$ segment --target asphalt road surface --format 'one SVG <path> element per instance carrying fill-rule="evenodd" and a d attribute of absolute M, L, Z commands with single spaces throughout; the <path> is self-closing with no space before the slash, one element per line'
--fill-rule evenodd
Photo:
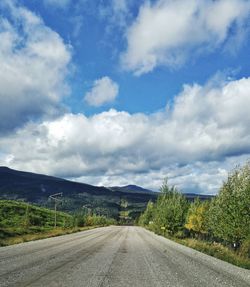
<path fill-rule="evenodd" d="M 197 286 L 202 287 L 209 286 L 231 287 L 250 286 L 250 271 L 239 268 L 163 238 L 139 227 L 117 227 L 113 226 L 86 231 L 69 235 L 63 236 L 0 248 L 0 286 L 68 286 L 79 286 L 100 287 L 113 286 L 146 287 L 175 286 L 192 287 Z"/>

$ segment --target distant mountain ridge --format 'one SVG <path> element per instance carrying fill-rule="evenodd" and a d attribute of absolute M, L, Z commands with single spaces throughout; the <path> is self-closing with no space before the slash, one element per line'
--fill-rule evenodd
<path fill-rule="evenodd" d="M 129 192 L 139 193 L 154 194 L 158 195 L 160 193 L 158 192 L 135 185 L 127 185 L 125 186 L 120 186 L 108 187 L 112 190 L 117 191 L 117 190 Z M 208 195 L 192 193 L 183 193 L 183 194 L 188 200 L 192 200 L 197 197 L 200 197 L 201 200 L 211 199 L 213 197 L 212 195 Z"/>
<path fill-rule="evenodd" d="M 102 214 L 114 217 L 119 219 L 120 213 L 125 210 L 121 202 L 127 202 L 126 214 L 134 218 L 142 212 L 146 206 L 148 201 L 151 200 L 155 201 L 157 197 L 157 193 L 132 192 L 123 188 L 119 189 L 93 186 L 88 184 L 75 182 L 56 177 L 28 172 L 14 170 L 7 167 L 0 167 L 0 199 L 10 199 L 21 200 L 47 207 L 53 207 L 52 202 L 49 201 L 49 195 L 61 192 L 63 193 L 63 204 L 60 210 L 71 212 L 82 210 L 83 207 L 98 214 Z"/>
<path fill-rule="evenodd" d="M 49 201 L 49 196 L 56 193 L 63 192 L 63 204 L 61 207 L 61 211 L 73 212 L 86 208 L 98 214 L 102 214 L 118 218 L 122 214 L 134 218 L 138 216 L 145 208 L 149 200 L 155 201 L 157 199 L 158 193 L 135 185 L 128 185 L 119 187 L 99 187 L 83 183 L 75 182 L 60 178 L 46 175 L 14 170 L 7 167 L 0 167 L 0 199 L 10 199 L 21 200 L 47 207 L 52 207 L 53 203 Z M 185 194 L 188 199 L 192 200 L 198 196 L 202 199 L 206 199 L 211 197 L 205 195 Z"/>
<path fill-rule="evenodd" d="M 120 186 L 108 187 L 112 190 L 117 191 L 117 190 L 130 192 L 139 193 L 149 193 L 147 194 L 153 193 L 157 193 L 151 190 L 147 189 L 146 189 L 136 185 L 134 185 L 130 184 L 132 185 Z"/>

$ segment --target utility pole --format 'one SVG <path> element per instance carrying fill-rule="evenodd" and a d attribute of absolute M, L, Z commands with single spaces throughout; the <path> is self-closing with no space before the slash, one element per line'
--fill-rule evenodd
<path fill-rule="evenodd" d="M 86 208 L 87 210 L 87 215 L 91 215 L 91 207 L 90 209 L 87 205 L 83 205 L 82 208 Z"/>
<path fill-rule="evenodd" d="M 58 196 L 62 196 L 64 194 L 62 193 L 55 193 L 57 194 L 50 195 L 49 198 L 53 200 L 54 200 L 54 211 L 55 215 L 54 220 L 54 228 L 56 228 L 57 224 L 57 204 L 60 202 L 62 202 L 62 199 L 59 199 Z"/>
<path fill-rule="evenodd" d="M 25 228 L 28 228 L 29 222 L 29 206 L 30 205 L 26 204 L 25 219 L 25 223 L 24 221 Z"/>

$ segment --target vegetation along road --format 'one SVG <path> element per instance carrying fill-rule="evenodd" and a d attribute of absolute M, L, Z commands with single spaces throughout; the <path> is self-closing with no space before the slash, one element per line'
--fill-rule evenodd
<path fill-rule="evenodd" d="M 111 226 L 63 236 L 0 248 L 0 286 L 87 286 L 134 286 L 151 286 L 186 286 L 221 286 L 234 287 L 250 286 L 250 271 L 232 265 L 173 242 L 150 232 L 140 227 L 127 227 Z"/>

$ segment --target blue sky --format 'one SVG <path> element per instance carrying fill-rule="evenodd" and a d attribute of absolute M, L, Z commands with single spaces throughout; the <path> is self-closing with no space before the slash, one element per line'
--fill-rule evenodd
<path fill-rule="evenodd" d="M 115 0 L 106 1 L 88 0 L 31 0 L 27 1 L 3 0 L 0 5 L 0 86 L 0 164 L 19 169 L 50 174 L 97 185 L 115 185 L 136 184 L 158 190 L 164 177 L 185 192 L 216 193 L 228 171 L 249 158 L 250 148 L 250 122 L 248 108 L 250 101 L 249 28 L 250 0 L 205 0 L 179 1 L 163 0 L 149 1 Z"/>
<path fill-rule="evenodd" d="M 129 16 L 125 15 L 121 16 L 127 25 L 131 25 L 138 15 L 140 8 L 144 2 L 132 3 L 138 1 L 65 1 L 65 5 L 58 4 L 62 1 L 36 1 L 22 1 L 30 9 L 42 18 L 46 24 L 60 35 L 66 43 L 72 46 L 72 64 L 76 67 L 68 82 L 72 90 L 71 99 L 67 99 L 66 102 L 73 112 L 83 112 L 89 114 L 96 113 L 97 110 L 81 103 L 82 97 L 91 87 L 94 80 L 107 76 L 119 83 L 120 89 L 119 98 L 109 106 L 132 113 L 141 112 L 151 113 L 163 108 L 165 104 L 181 91 L 183 84 L 194 83 L 204 84 L 211 77 L 219 71 L 231 74 L 237 78 L 248 75 L 250 71 L 249 62 L 249 41 L 248 37 L 237 51 L 226 51 L 230 34 L 214 51 L 190 59 L 180 67 L 157 67 L 151 72 L 136 77 L 129 71 L 124 71 L 120 64 L 120 56 L 126 49 L 126 24 L 119 24 L 119 17 L 114 13 L 129 13 Z M 114 12 L 114 2 L 125 4 L 129 12 Z M 98 110 L 99 111 L 107 109 L 107 105 Z M 113 16 L 114 20 L 110 20 Z"/>

